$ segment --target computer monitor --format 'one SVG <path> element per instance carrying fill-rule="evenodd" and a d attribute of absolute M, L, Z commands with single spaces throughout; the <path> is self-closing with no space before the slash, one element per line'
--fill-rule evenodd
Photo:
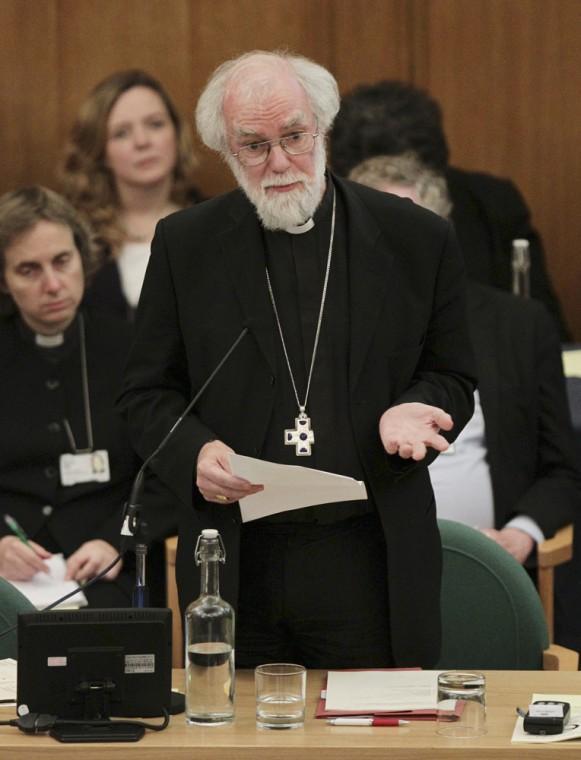
<path fill-rule="evenodd" d="M 18 706 L 26 705 L 30 712 L 47 713 L 63 718 L 92 720 L 114 716 L 135 717 L 161 716 L 166 709 L 169 713 L 171 700 L 171 613 L 169 609 L 145 608 L 70 610 L 25 613 L 18 616 L 18 647 L 17 698 Z"/>

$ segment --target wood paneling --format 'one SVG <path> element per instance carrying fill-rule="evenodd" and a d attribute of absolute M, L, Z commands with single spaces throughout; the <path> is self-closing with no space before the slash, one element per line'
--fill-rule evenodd
<path fill-rule="evenodd" d="M 57 61 L 57 16 L 55 0 L 0 0 L 0 73 L 2 81 L 0 89 L 0 155 L 2 159 L 2 169 L 0 173 L 0 192 L 33 182 L 51 184 L 54 164 L 54 151 L 58 138 L 59 91 Z"/>
<path fill-rule="evenodd" d="M 62 145 L 82 99 L 94 84 L 117 68 L 145 67 L 165 84 L 180 110 L 191 120 L 196 100 L 210 72 L 222 61 L 248 49 L 286 47 L 314 58 L 335 73 L 343 93 L 358 83 L 399 77 L 428 88 L 442 102 L 454 163 L 513 178 L 527 198 L 545 242 L 550 271 L 577 338 L 581 340 L 581 312 L 576 303 L 581 284 L 581 263 L 577 254 L 581 230 L 581 216 L 576 209 L 580 190 L 581 144 L 578 127 L 581 118 L 581 0 L 293 0 L 110 0 L 0 0 L 0 150 L 3 161 L 0 192 L 29 182 L 51 183 Z M 199 186 L 207 196 L 223 191 L 233 184 L 228 172 L 216 156 L 200 149 Z"/>
<path fill-rule="evenodd" d="M 336 0 L 331 7 L 330 25 L 333 30 L 333 57 L 331 68 L 339 83 L 342 92 L 346 92 L 358 84 L 389 78 L 410 80 L 413 72 L 413 64 L 411 55 L 413 33 L 410 0 Z"/>

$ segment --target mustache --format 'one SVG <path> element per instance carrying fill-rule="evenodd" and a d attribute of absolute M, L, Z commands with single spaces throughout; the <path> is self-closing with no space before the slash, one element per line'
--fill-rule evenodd
<path fill-rule="evenodd" d="M 306 182 L 309 178 L 303 173 L 294 173 L 290 172 L 283 175 L 277 175 L 270 178 L 262 180 L 260 189 L 265 190 L 270 187 L 282 186 L 298 182 Z"/>

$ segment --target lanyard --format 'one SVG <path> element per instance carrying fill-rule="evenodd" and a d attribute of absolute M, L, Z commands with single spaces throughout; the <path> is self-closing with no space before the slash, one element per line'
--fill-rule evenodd
<path fill-rule="evenodd" d="M 81 372 L 84 412 L 87 435 L 87 448 L 83 449 L 77 448 L 76 442 L 68 419 L 64 418 L 63 423 L 71 448 L 74 454 L 82 454 L 92 452 L 94 447 L 92 421 L 90 402 L 88 376 L 86 348 L 86 339 L 84 318 L 81 312 L 79 315 L 79 332 L 81 356 Z"/>

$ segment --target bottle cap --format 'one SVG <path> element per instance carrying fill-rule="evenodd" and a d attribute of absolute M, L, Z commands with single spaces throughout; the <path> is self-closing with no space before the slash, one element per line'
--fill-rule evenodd
<path fill-rule="evenodd" d="M 202 537 L 205 539 L 216 539 L 218 536 L 218 530 L 214 529 L 203 529 L 201 533 Z"/>
<path fill-rule="evenodd" d="M 529 248 L 529 240 L 527 239 L 513 239 L 512 243 L 513 247 L 521 249 L 524 249 Z"/>

